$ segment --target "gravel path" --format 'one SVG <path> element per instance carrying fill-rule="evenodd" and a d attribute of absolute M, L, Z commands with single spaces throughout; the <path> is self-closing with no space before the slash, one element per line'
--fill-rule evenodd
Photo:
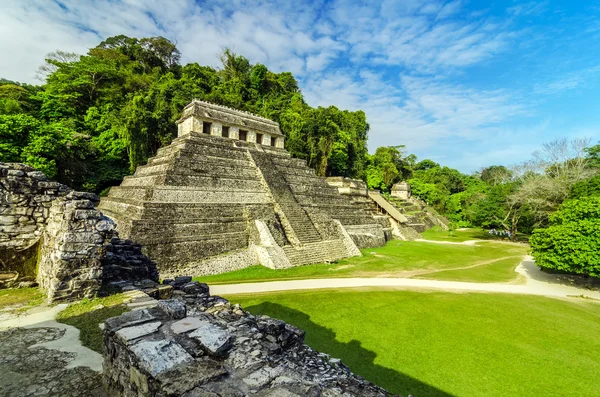
<path fill-rule="evenodd" d="M 405 278 L 343 278 L 278 281 L 221 285 L 211 285 L 211 294 L 221 295 L 244 294 L 293 290 L 370 287 L 390 287 L 404 289 L 418 289 L 475 292 L 521 294 L 564 298 L 571 297 L 586 297 L 600 300 L 600 292 L 590 290 L 573 285 L 571 280 L 543 273 L 536 267 L 532 257 L 527 256 L 523 262 L 516 268 L 516 272 L 524 276 L 526 280 L 525 284 L 489 283 L 458 282 Z"/>

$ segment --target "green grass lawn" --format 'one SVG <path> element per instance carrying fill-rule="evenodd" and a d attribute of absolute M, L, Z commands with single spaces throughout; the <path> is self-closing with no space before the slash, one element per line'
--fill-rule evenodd
<path fill-rule="evenodd" d="M 307 331 L 306 341 L 311 347 L 340 358 L 355 372 L 395 393 L 420 397 L 475 396 L 599 396 L 600 350 L 600 303 L 564 301 L 540 297 L 500 294 L 351 290 L 340 291 L 292 292 L 259 295 L 250 297 L 234 296 L 228 298 L 255 314 L 263 314 L 282 319 Z"/>
<path fill-rule="evenodd" d="M 44 297 L 42 292 L 37 288 L 16 288 L 12 289 L 4 289 L 0 290 L 0 310 L 4 310 L 16 312 L 21 312 L 38 305 L 42 304 Z"/>
<path fill-rule="evenodd" d="M 520 263 L 521 257 L 513 257 L 508 259 L 501 259 L 488 264 L 478 266 L 471 268 L 456 270 L 442 270 L 437 272 L 414 276 L 413 278 L 447 281 L 480 282 L 518 282 L 525 278 L 515 272 L 516 266 Z"/>
<path fill-rule="evenodd" d="M 316 278 L 357 277 L 413 277 L 422 272 L 431 272 L 446 270 L 446 274 L 437 276 L 431 273 L 419 277 L 428 278 L 457 279 L 463 281 L 510 281 L 518 276 L 512 271 L 527 252 L 526 245 L 497 242 L 486 242 L 472 246 L 428 243 L 424 242 L 391 240 L 386 246 L 362 250 L 363 256 L 345 259 L 332 264 L 317 264 L 285 269 L 275 270 L 260 266 L 254 266 L 237 271 L 217 275 L 194 278 L 211 284 Z M 448 270 L 467 267 L 475 265 L 482 265 L 468 270 L 464 275 L 460 274 L 457 278 L 453 278 L 458 269 L 448 273 Z M 501 260 L 502 261 L 487 265 L 491 261 Z"/>
<path fill-rule="evenodd" d="M 486 231 L 482 229 L 474 228 L 463 229 L 452 231 L 442 230 L 438 225 L 422 233 L 421 234 L 422 238 L 429 240 L 456 242 L 462 242 L 471 240 L 510 241 L 506 238 L 502 238 L 491 235 Z M 517 238 L 519 242 L 527 242 L 529 237 L 518 233 Z"/>
<path fill-rule="evenodd" d="M 116 294 L 103 298 L 84 299 L 78 302 L 70 304 L 67 308 L 59 313 L 56 318 L 56 321 L 74 326 L 80 330 L 80 339 L 83 345 L 99 353 L 103 352 L 103 336 L 99 324 L 104 322 L 108 318 L 117 316 L 129 310 L 123 303 L 125 298 L 124 294 Z"/>

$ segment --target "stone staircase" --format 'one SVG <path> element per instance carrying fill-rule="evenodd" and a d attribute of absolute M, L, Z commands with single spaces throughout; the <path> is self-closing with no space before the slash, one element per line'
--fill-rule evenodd
<path fill-rule="evenodd" d="M 314 170 L 308 167 L 305 160 L 273 155 L 271 159 L 277 170 L 287 182 L 298 202 L 311 218 L 317 218 L 324 216 L 339 220 L 346 229 L 359 248 L 382 246 L 386 241 L 386 229 L 390 226 L 385 217 L 378 216 L 372 212 L 369 206 L 355 202 L 353 197 L 340 194 L 338 189 L 328 184 L 326 178 L 316 176 Z"/>
<path fill-rule="evenodd" d="M 292 230 L 292 232 L 301 244 L 306 244 L 323 240 L 311 220 L 296 199 L 283 175 L 279 172 L 271 160 L 271 155 L 256 151 L 247 152 L 254 162 L 273 198 L 275 202 L 279 204 L 280 209 L 287 220 Z"/>
<path fill-rule="evenodd" d="M 412 198 L 404 199 L 393 197 L 388 198 L 388 202 L 398 209 L 407 219 L 407 225 L 419 233 L 421 233 L 435 226 L 439 226 L 446 229 L 448 221 L 435 212 L 424 203 Z"/>
<path fill-rule="evenodd" d="M 185 268 L 187 273 L 194 269 L 195 274 L 208 274 L 245 267 L 258 263 L 258 255 L 250 252 L 252 246 L 261 243 L 256 234 L 255 219 L 263 222 L 292 265 L 334 261 L 358 253 L 348 235 L 365 246 L 381 245 L 386 242 L 382 227 L 369 211 L 357 206 L 330 186 L 301 160 L 291 158 L 285 150 L 227 138 L 193 132 L 173 140 L 171 145 L 162 148 L 143 166 L 138 167 L 133 175 L 125 178 L 120 186 L 111 188 L 108 196 L 103 198 L 99 207 L 104 213 L 116 221 L 120 235 L 143 245 L 146 254 L 156 262 L 163 274 L 176 274 Z M 348 230 L 348 234 L 342 233 L 333 219 L 338 219 Z M 355 235 L 370 239 L 366 243 Z"/>
<path fill-rule="evenodd" d="M 284 246 L 283 249 L 290 262 L 296 265 L 303 265 L 322 262 L 331 262 L 348 257 L 347 251 L 343 245 L 337 240 L 319 242 L 311 243 L 305 245 L 296 247 L 290 246 Z M 324 260 L 323 258 L 328 258 Z"/>

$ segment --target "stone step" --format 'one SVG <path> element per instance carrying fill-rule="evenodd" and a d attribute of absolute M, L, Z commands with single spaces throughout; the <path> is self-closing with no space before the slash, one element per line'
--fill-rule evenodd
<path fill-rule="evenodd" d="M 292 264 L 296 266 L 309 264 L 335 261 L 343 258 L 347 256 L 346 248 L 341 240 L 327 240 L 303 245 L 298 247 L 287 246 L 283 247 L 284 252 Z"/>
<path fill-rule="evenodd" d="M 413 229 L 419 233 L 421 233 L 427 230 L 427 226 L 425 224 L 421 223 L 408 223 L 405 225 Z"/>
<path fill-rule="evenodd" d="M 149 240 L 143 243 L 145 252 L 151 257 L 162 257 L 161 265 L 168 273 L 177 273 L 181 265 L 193 262 L 198 262 L 204 259 L 223 254 L 232 251 L 246 249 L 248 246 L 248 233 L 231 233 L 227 234 L 218 234 L 203 236 L 187 236 L 183 237 Z"/>
<path fill-rule="evenodd" d="M 164 221 L 148 220 L 133 220 L 132 225 L 136 232 L 152 238 L 152 236 L 161 236 L 175 234 L 179 236 L 188 236 L 246 232 L 247 222 L 243 219 L 222 218 L 217 222 L 200 219 L 195 220 L 189 219 L 185 221 L 181 220 L 178 222 L 163 220 Z"/>

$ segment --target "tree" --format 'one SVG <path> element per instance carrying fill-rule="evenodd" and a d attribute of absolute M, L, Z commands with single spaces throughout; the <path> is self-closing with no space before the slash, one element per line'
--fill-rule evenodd
<path fill-rule="evenodd" d="M 420 170 L 421 171 L 425 171 L 432 168 L 439 167 L 440 165 L 432 160 L 428 159 L 424 159 L 416 164 L 414 167 L 415 172 L 416 171 Z"/>
<path fill-rule="evenodd" d="M 518 175 L 519 187 L 509 196 L 508 200 L 514 211 L 518 211 L 521 207 L 526 206 L 531 210 L 538 226 L 544 226 L 550 214 L 557 210 L 558 206 L 567 199 L 574 185 L 578 182 L 589 178 L 598 171 L 590 167 L 585 150 L 588 141 L 579 139 L 569 141 L 565 139 L 558 139 L 543 145 L 542 150 L 535 152 L 533 161 L 522 164 L 514 173 Z"/>
<path fill-rule="evenodd" d="M 537 265 L 544 269 L 600 277 L 600 258 L 597 254 L 600 250 L 600 197 L 587 197 L 585 198 L 567 201 L 549 218 L 549 227 L 535 230 L 530 239 L 533 254 Z"/>
<path fill-rule="evenodd" d="M 505 183 L 509 182 L 512 178 L 512 172 L 504 166 L 500 165 L 493 165 L 485 168 L 481 171 L 480 176 L 481 180 L 490 185 L 496 185 Z"/>

